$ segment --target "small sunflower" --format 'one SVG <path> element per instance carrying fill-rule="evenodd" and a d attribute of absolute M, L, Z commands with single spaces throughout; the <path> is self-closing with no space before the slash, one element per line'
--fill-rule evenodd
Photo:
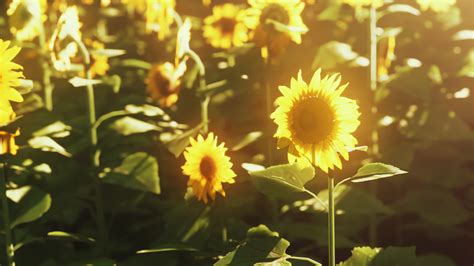
<path fill-rule="evenodd" d="M 105 48 L 104 44 L 98 41 L 88 39 L 86 42 L 93 50 L 91 53 L 91 68 L 90 66 L 91 75 L 93 78 L 97 76 L 101 76 L 105 75 L 110 68 L 110 66 L 108 62 L 108 58 L 107 56 L 101 55 L 97 51 L 103 50 Z"/>
<path fill-rule="evenodd" d="M 450 8 L 456 4 L 456 0 L 417 0 L 417 2 L 420 6 L 423 11 L 425 11 L 429 9 L 433 10 L 435 12 L 440 13 L 448 11 Z"/>
<path fill-rule="evenodd" d="M 149 72 L 148 77 L 146 80 L 147 87 L 147 91 L 153 100 L 159 103 L 163 107 L 170 107 L 176 103 L 178 99 L 181 88 L 181 78 L 186 70 L 186 62 L 182 61 L 177 67 L 173 64 L 169 62 L 152 66 Z"/>
<path fill-rule="evenodd" d="M 349 5 L 353 7 L 354 8 L 359 9 L 363 7 L 369 7 L 372 5 L 376 8 L 380 7 L 384 4 L 384 0 L 340 0 L 341 3 Z"/>
<path fill-rule="evenodd" d="M 20 132 L 18 129 L 15 133 L 11 133 L 4 131 L 0 131 L 0 155 L 3 155 L 9 153 L 15 156 L 17 152 L 19 147 L 16 145 L 15 140 L 15 136 L 19 136 Z"/>
<path fill-rule="evenodd" d="M 46 0 L 13 0 L 8 7 L 7 14 L 9 18 L 10 31 L 15 37 L 18 41 L 30 41 L 39 36 L 42 30 L 42 24 L 46 18 L 45 13 L 47 3 Z"/>
<path fill-rule="evenodd" d="M 301 36 L 309 30 L 303 22 L 301 14 L 306 4 L 299 0 L 268 0 L 264 1 L 258 0 L 247 0 L 251 7 L 245 11 L 245 15 L 244 22 L 248 28 L 254 30 L 254 42 L 260 47 L 267 47 L 273 53 L 277 54 L 284 49 L 290 40 L 298 44 L 302 42 Z M 284 30 L 280 29 L 284 26 Z"/>
<path fill-rule="evenodd" d="M 11 42 L 7 41 L 0 40 L 0 105 L 0 109 L 8 114 L 2 113 L 2 118 L 6 115 L 11 116 L 11 108 L 10 101 L 18 102 L 22 102 L 23 98 L 21 94 L 14 88 L 20 85 L 21 81 L 24 77 L 22 71 L 23 67 L 13 62 L 12 63 L 12 59 L 20 52 L 21 48 L 16 46 L 9 48 Z"/>
<path fill-rule="evenodd" d="M 379 78 L 388 75 L 388 70 L 390 67 L 394 58 L 395 54 L 394 55 L 396 42 L 395 36 L 388 36 L 386 37 L 381 39 L 378 44 L 377 67 L 377 74 Z"/>
<path fill-rule="evenodd" d="M 324 77 L 321 81 L 320 68 L 314 74 L 309 84 L 303 81 L 300 70 L 297 80 L 291 79 L 290 88 L 283 86 L 278 87 L 282 94 L 276 101 L 278 107 L 270 116 L 278 126 L 275 136 L 278 140 L 279 148 L 289 145 L 289 159 L 294 161 L 295 157 L 306 158 L 325 172 L 335 167 L 342 168 L 339 154 L 348 161 L 348 148 L 354 148 L 357 143 L 356 138 L 351 134 L 356 130 L 360 123 L 358 119 L 359 115 L 358 106 L 354 100 L 341 96 L 347 85 L 340 85 L 340 78 L 339 74 Z"/>
<path fill-rule="evenodd" d="M 148 32 L 153 32 L 157 31 L 159 40 L 163 40 L 169 35 L 170 31 L 170 27 L 174 20 L 173 14 L 176 4 L 176 0 L 147 0 L 146 15 L 146 28 Z"/>
<path fill-rule="evenodd" d="M 66 71 L 70 70 L 71 66 L 71 60 L 77 53 L 79 48 L 74 40 L 79 40 L 83 37 L 80 29 L 82 25 L 79 20 L 78 11 L 76 6 L 72 6 L 68 7 L 60 17 L 58 23 L 58 27 L 53 36 L 50 43 L 49 48 L 51 52 L 51 56 L 54 68 L 59 71 Z"/>
<path fill-rule="evenodd" d="M 209 42 L 213 47 L 226 49 L 244 44 L 248 39 L 247 28 L 242 20 L 242 11 L 238 6 L 228 3 L 223 5 L 214 7 L 212 16 L 205 17 L 203 30 L 204 32 L 204 37 L 208 39 Z"/>
<path fill-rule="evenodd" d="M 235 183 L 234 177 L 237 176 L 231 168 L 232 164 L 229 157 L 225 155 L 227 148 L 224 147 L 224 142 L 217 146 L 217 137 L 214 137 L 214 133 L 209 133 L 205 140 L 200 134 L 196 140 L 192 138 L 190 140 L 191 146 L 185 149 L 184 156 L 186 161 L 182 168 L 184 174 L 189 176 L 188 186 L 191 187 L 195 196 L 206 203 L 208 202 L 208 195 L 213 201 L 215 198 L 216 192 L 218 192 L 225 197 L 225 194 L 222 184 L 225 183 Z"/>
<path fill-rule="evenodd" d="M 142 14 L 146 12 L 147 6 L 147 0 L 121 0 L 122 3 L 125 4 L 128 9 L 129 10 L 133 13 L 135 13 Z"/>

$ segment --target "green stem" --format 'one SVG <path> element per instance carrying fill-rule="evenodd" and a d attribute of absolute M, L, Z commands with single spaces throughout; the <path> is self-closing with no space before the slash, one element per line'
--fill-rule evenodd
<path fill-rule="evenodd" d="M 97 211 L 96 217 L 98 229 L 98 245 L 102 253 L 106 252 L 107 233 L 107 229 L 101 187 L 101 183 L 99 178 L 97 178 L 96 170 L 99 165 L 99 162 L 95 155 L 97 148 L 98 140 L 96 122 L 95 98 L 93 85 L 89 83 L 86 87 L 87 88 L 88 106 L 89 128 L 90 141 L 91 145 L 90 157 L 92 168 L 92 176 L 95 181 L 94 182 L 95 197 L 94 198 Z M 79 47 L 84 57 L 84 64 L 86 75 L 86 79 L 91 80 L 92 78 L 90 69 L 91 61 L 90 53 L 85 46 L 80 40 L 75 40 Z"/>
<path fill-rule="evenodd" d="M 8 164 L 5 162 L 3 165 L 4 174 L 4 178 L 0 178 L 1 180 L 0 187 L 1 191 L 2 209 L 3 220 L 5 233 L 5 247 L 7 259 L 7 265 L 11 266 L 15 266 L 14 255 L 14 247 L 12 241 L 12 234 L 10 226 L 10 218 L 8 205 L 8 201 L 6 192 L 7 192 L 6 186 L 8 178 Z"/>
<path fill-rule="evenodd" d="M 48 45 L 46 42 L 46 35 L 44 27 L 44 23 L 41 26 L 41 32 L 39 36 L 39 43 L 42 51 L 41 60 L 41 64 L 43 72 L 43 82 L 44 96 L 45 106 L 48 111 L 53 111 L 53 92 L 54 88 L 51 82 L 51 78 L 52 74 L 48 60 L 49 50 Z"/>
<path fill-rule="evenodd" d="M 334 191 L 334 178 L 330 177 L 328 177 L 328 203 L 329 207 L 328 218 L 328 252 L 329 266 L 335 266 L 335 216 Z"/>
<path fill-rule="evenodd" d="M 266 117 L 265 122 L 266 120 L 266 126 L 268 134 L 267 149 L 268 161 L 271 166 L 274 160 L 273 149 L 272 126 L 272 122 L 270 118 L 273 108 L 272 93 L 269 80 L 270 78 L 271 65 L 270 54 L 269 54 L 267 59 L 264 62 L 264 74 L 262 75 L 263 79 L 263 86 L 265 90 L 265 103 Z"/>
<path fill-rule="evenodd" d="M 209 123 L 208 107 L 209 105 L 210 100 L 210 96 L 208 95 L 207 94 L 201 102 L 201 122 L 203 126 L 202 132 L 205 134 L 208 133 L 209 129 L 208 125 Z"/>
<path fill-rule="evenodd" d="M 377 23 L 377 13 L 375 7 L 371 5 L 370 12 L 370 86 L 371 90 L 374 94 L 374 102 L 371 109 L 372 114 L 375 119 L 377 112 L 377 107 L 375 104 L 375 92 L 377 89 L 377 37 L 376 33 Z M 371 145 L 370 154 L 372 159 L 376 159 L 379 155 L 378 136 L 377 124 L 374 120 L 374 127 L 371 134 Z M 371 213 L 369 217 L 369 242 L 371 246 L 375 246 L 377 241 L 377 233 L 376 229 L 377 225 L 376 216 L 375 214 Z M 375 195 L 377 191 L 377 182 L 369 182 L 369 190 L 372 195 Z"/>

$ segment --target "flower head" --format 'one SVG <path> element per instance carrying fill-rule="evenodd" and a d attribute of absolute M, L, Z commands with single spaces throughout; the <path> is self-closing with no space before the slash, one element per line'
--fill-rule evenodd
<path fill-rule="evenodd" d="M 10 30 L 13 35 L 15 35 L 16 39 L 20 41 L 30 41 L 39 36 L 42 30 L 42 23 L 46 18 L 45 14 L 46 6 L 47 5 L 46 0 L 13 0 L 10 4 L 7 11 L 7 15 L 9 16 L 9 20 Z"/>
<path fill-rule="evenodd" d="M 283 86 L 278 87 L 282 95 L 276 101 L 278 107 L 270 116 L 278 126 L 275 136 L 279 141 L 279 148 L 289 146 L 289 159 L 293 160 L 298 157 L 307 159 L 326 172 L 335 166 L 342 168 L 339 154 L 348 161 L 348 148 L 354 148 L 358 141 L 352 135 L 359 125 L 358 116 L 359 118 L 358 106 L 354 100 L 340 96 L 348 84 L 340 86 L 340 75 L 336 74 L 321 79 L 319 70 L 317 70 L 308 85 L 302 78 L 300 70 L 297 79 L 292 78 L 290 88 Z"/>
<path fill-rule="evenodd" d="M 195 196 L 206 203 L 208 202 L 208 195 L 213 201 L 215 198 L 216 192 L 218 192 L 225 197 L 225 192 L 222 185 L 224 183 L 233 183 L 235 182 L 234 178 L 236 175 L 231 168 L 232 164 L 229 157 L 225 155 L 227 148 L 224 147 L 224 143 L 217 145 L 217 137 L 214 137 L 214 133 L 209 133 L 206 139 L 200 134 L 196 140 L 192 138 L 190 140 L 191 146 L 185 149 L 184 156 L 186 161 L 184 165 L 182 166 L 183 174 L 189 176 L 188 186 L 190 186 Z"/>
<path fill-rule="evenodd" d="M 90 67 L 91 75 L 93 78 L 97 76 L 101 76 L 105 75 L 110 68 L 109 62 L 108 61 L 108 57 L 100 54 L 100 50 L 102 50 L 105 48 L 104 44 L 98 41 L 88 39 L 86 42 L 93 50 L 91 52 L 91 65 Z"/>
<path fill-rule="evenodd" d="M 233 4 L 228 3 L 223 5 L 214 7 L 212 16 L 205 17 L 203 30 L 204 32 L 204 36 L 213 47 L 226 49 L 244 44 L 248 39 L 248 30 L 242 20 L 243 16 L 242 17 L 243 12 L 239 7 Z"/>
<path fill-rule="evenodd" d="M 19 136 L 20 132 L 18 129 L 15 133 L 11 133 L 4 131 L 0 131 L 0 155 L 3 155 L 9 153 L 15 156 L 19 147 L 16 145 L 15 140 L 15 136 Z"/>
<path fill-rule="evenodd" d="M 20 85 L 21 81 L 24 77 L 22 71 L 23 67 L 11 61 L 20 51 L 20 47 L 14 46 L 9 49 L 10 43 L 9 41 L 4 41 L 0 39 L 0 110 L 0 124 L 2 125 L 9 122 L 15 116 L 11 107 L 10 101 L 18 102 L 22 102 L 23 98 L 21 94 L 14 88 Z"/>
<path fill-rule="evenodd" d="M 146 81 L 147 87 L 147 91 L 153 100 L 157 101 L 162 107 L 169 107 L 175 104 L 178 100 L 179 94 L 181 87 L 181 78 L 186 70 L 186 62 L 182 61 L 177 67 L 170 62 L 166 62 L 162 64 L 158 64 L 151 67 Z"/>
<path fill-rule="evenodd" d="M 146 28 L 148 32 L 153 32 L 157 31 L 159 40 L 162 40 L 169 35 L 170 31 L 170 26 L 174 21 L 173 15 L 176 4 L 175 0 L 147 0 L 146 15 Z"/>
<path fill-rule="evenodd" d="M 425 11 L 429 9 L 433 10 L 435 12 L 444 12 L 448 11 L 450 7 L 454 6 L 456 4 L 456 0 L 417 0 L 417 3 L 421 6 L 421 10 Z"/>
<path fill-rule="evenodd" d="M 379 78 L 388 75 L 388 70 L 390 67 L 394 58 L 395 54 L 394 55 L 395 50 L 396 40 L 395 36 L 388 36 L 386 37 L 381 39 L 378 44 L 377 65 L 377 74 Z"/>
<path fill-rule="evenodd" d="M 254 40 L 257 45 L 261 47 L 267 47 L 275 54 L 277 54 L 286 47 L 290 40 L 300 45 L 302 40 L 301 36 L 309 30 L 303 22 L 301 14 L 306 4 L 299 0 L 247 0 L 251 6 L 245 13 L 245 17 L 244 22 L 249 28 L 254 30 Z"/>

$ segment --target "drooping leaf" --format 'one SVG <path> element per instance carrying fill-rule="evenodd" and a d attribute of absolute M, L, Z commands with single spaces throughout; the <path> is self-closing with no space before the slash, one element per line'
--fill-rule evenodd
<path fill-rule="evenodd" d="M 385 178 L 393 176 L 408 173 L 394 166 L 386 164 L 380 163 L 368 163 L 359 168 L 356 174 L 352 176 L 351 181 L 355 183 L 364 182 Z"/>
<path fill-rule="evenodd" d="M 265 169 L 266 170 L 249 171 L 249 174 L 253 177 L 252 179 L 260 191 L 271 197 L 285 197 L 297 192 L 304 192 L 305 190 L 304 184 L 313 178 L 314 178 L 315 172 L 314 168 L 307 164 L 295 163 L 293 164 L 288 164 L 272 166 Z"/>
<path fill-rule="evenodd" d="M 35 137 L 43 136 L 60 137 L 65 137 L 69 135 L 72 128 L 71 126 L 65 124 L 65 123 L 61 121 L 57 121 L 44 127 L 34 132 L 33 135 Z"/>
<path fill-rule="evenodd" d="M 342 64 L 350 63 L 354 60 L 355 65 L 366 66 L 365 60 L 352 50 L 351 46 L 348 44 L 335 41 L 331 41 L 321 46 L 315 56 L 312 66 L 315 68 L 333 69 L 337 67 Z"/>
<path fill-rule="evenodd" d="M 80 242 L 89 244 L 93 244 L 97 241 L 96 240 L 90 237 L 85 236 L 77 234 L 70 233 L 61 231 L 52 231 L 47 234 L 48 237 L 55 239 L 63 240 Z"/>
<path fill-rule="evenodd" d="M 261 131 L 255 131 L 247 134 L 240 142 L 233 146 L 231 150 L 233 151 L 237 151 L 241 149 L 258 140 L 263 134 Z"/>
<path fill-rule="evenodd" d="M 49 209 L 51 205 L 51 196 L 47 193 L 37 188 L 33 187 L 29 187 L 29 189 L 18 199 L 18 203 L 12 206 L 11 229 L 20 224 L 27 223 L 37 220 L 44 215 Z"/>
<path fill-rule="evenodd" d="M 143 152 L 139 152 L 130 155 L 125 158 L 121 164 L 110 173 L 103 178 L 104 182 L 121 186 L 137 190 L 151 192 L 157 194 L 161 194 L 160 181 L 158 173 L 158 163 L 156 159 L 150 155 Z"/>

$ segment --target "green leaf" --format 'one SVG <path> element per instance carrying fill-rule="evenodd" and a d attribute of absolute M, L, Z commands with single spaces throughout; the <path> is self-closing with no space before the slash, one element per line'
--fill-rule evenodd
<path fill-rule="evenodd" d="M 68 125 L 61 121 L 57 121 L 44 127 L 34 132 L 33 135 L 34 137 L 45 136 L 57 137 L 57 138 L 69 136 L 72 127 Z"/>
<path fill-rule="evenodd" d="M 75 87 L 84 87 L 90 85 L 94 85 L 102 83 L 103 82 L 99 80 L 87 79 L 82 78 L 78 77 L 74 77 L 69 80 L 69 83 Z"/>
<path fill-rule="evenodd" d="M 374 257 L 380 252 L 381 248 L 361 247 L 356 247 L 351 251 L 352 255 L 350 258 L 345 261 L 338 264 L 338 266 L 368 266 Z"/>
<path fill-rule="evenodd" d="M 382 250 L 374 257 L 369 266 L 399 266 L 418 265 L 416 256 L 415 251 L 415 247 L 389 247 Z"/>
<path fill-rule="evenodd" d="M 249 171 L 249 175 L 253 176 L 253 180 L 259 190 L 267 195 L 271 197 L 284 197 L 292 194 L 296 192 L 304 192 L 305 190 L 304 184 L 315 177 L 315 169 L 310 165 L 298 163 L 293 164 L 288 164 L 273 166 L 265 169 L 265 170 Z"/>
<path fill-rule="evenodd" d="M 55 239 L 80 242 L 90 244 L 92 244 L 96 242 L 95 239 L 91 238 L 92 237 L 83 236 L 78 234 L 74 234 L 66 232 L 60 231 L 52 231 L 47 234 L 48 237 Z"/>
<path fill-rule="evenodd" d="M 386 85 L 389 89 L 395 90 L 401 92 L 414 98 L 426 101 L 431 98 L 431 90 L 432 82 L 429 76 L 429 68 L 423 67 L 418 68 L 408 68 L 402 69 L 391 77 L 388 81 Z"/>
<path fill-rule="evenodd" d="M 144 133 L 152 131 L 161 131 L 161 128 L 157 126 L 129 116 L 127 116 L 114 121 L 114 122 L 111 126 L 112 130 L 113 129 L 122 135 L 127 136 L 134 134 Z"/>
<path fill-rule="evenodd" d="M 130 155 L 125 158 L 120 166 L 116 168 L 110 173 L 103 178 L 104 182 L 119 185 L 124 187 L 142 191 L 151 192 L 159 195 L 161 192 L 159 181 L 160 181 L 158 173 L 158 164 L 157 159 L 146 153 L 142 152 L 138 152 Z"/>
<path fill-rule="evenodd" d="M 67 157 L 71 157 L 72 155 L 63 147 L 54 140 L 52 138 L 45 136 L 37 136 L 39 137 L 34 137 L 29 140 L 28 143 L 33 149 L 38 149 L 47 152 L 55 152 Z"/>
<path fill-rule="evenodd" d="M 150 69 L 152 65 L 148 62 L 142 60 L 136 59 L 122 59 L 121 62 L 122 66 L 128 67 L 132 67 L 137 68 L 148 70 Z"/>
<path fill-rule="evenodd" d="M 407 212 L 416 214 L 421 218 L 433 224 L 437 225 L 454 226 L 468 221 L 472 216 L 470 212 L 464 208 L 461 202 L 452 195 L 449 191 L 437 189 L 420 189 L 415 191 L 411 191 L 403 198 L 394 204 L 394 208 L 398 209 L 401 212 Z"/>
<path fill-rule="evenodd" d="M 228 253 L 224 257 L 214 264 L 216 266 L 222 266 L 227 265 L 231 266 L 258 265 L 291 265 L 291 263 L 287 260 L 293 258 L 285 252 L 290 244 L 287 240 L 279 236 L 279 234 L 270 230 L 263 224 L 248 230 L 246 238 L 235 250 Z M 320 265 L 320 264 L 310 259 L 305 260 L 312 265 Z"/>
<path fill-rule="evenodd" d="M 362 66 L 366 66 L 364 58 L 360 57 L 357 53 L 353 51 L 350 45 L 345 43 L 335 41 L 331 41 L 323 45 L 319 48 L 313 61 L 312 67 L 315 69 L 317 68 L 332 69 L 336 68 L 341 65 L 349 63 L 354 61 L 356 65 Z"/>
<path fill-rule="evenodd" d="M 357 174 L 351 177 L 351 181 L 355 183 L 364 182 L 385 178 L 393 176 L 408 173 L 394 166 L 386 164 L 380 163 L 368 163 L 358 169 Z"/>
<path fill-rule="evenodd" d="M 176 136 L 165 143 L 166 146 L 171 153 L 175 155 L 175 157 L 179 157 L 189 144 L 191 139 L 189 138 L 194 137 L 198 134 L 202 127 L 202 125 L 198 125 L 198 126 L 183 133 Z"/>
<path fill-rule="evenodd" d="M 232 147 L 231 151 L 236 151 L 240 150 L 245 147 L 254 142 L 258 140 L 263 134 L 261 131 L 255 131 L 247 134 L 239 143 Z"/>
<path fill-rule="evenodd" d="M 420 266 L 455 266 L 455 263 L 449 258 L 448 257 L 436 254 L 430 254 L 426 255 L 420 256 L 417 259 L 417 265 Z"/>
<path fill-rule="evenodd" d="M 415 16 L 419 16 L 420 15 L 420 11 L 417 9 L 409 5 L 405 4 L 392 4 L 394 5 L 390 5 L 386 10 L 386 14 L 393 13 L 405 13 L 410 14 Z"/>
<path fill-rule="evenodd" d="M 18 203 L 12 206 L 12 210 L 11 229 L 20 224 L 27 223 L 37 220 L 44 215 L 49 209 L 51 205 L 51 196 L 43 191 L 37 188 L 33 187 L 27 187 L 27 189 L 21 191 L 21 196 L 17 199 Z"/>

